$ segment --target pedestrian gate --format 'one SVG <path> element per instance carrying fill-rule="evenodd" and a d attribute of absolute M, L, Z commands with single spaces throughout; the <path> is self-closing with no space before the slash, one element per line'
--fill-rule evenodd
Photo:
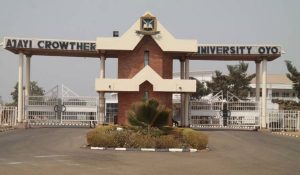
<path fill-rule="evenodd" d="M 25 104 L 25 114 L 26 118 L 30 125 L 62 126 L 66 125 L 73 126 L 90 126 L 91 124 L 95 125 L 97 121 L 97 98 L 95 97 L 80 96 L 70 89 L 63 85 L 61 87 L 61 91 L 59 91 L 59 86 L 55 87 L 48 92 L 47 92 L 45 96 L 32 96 L 26 97 Z M 61 94 L 58 93 L 61 92 Z"/>

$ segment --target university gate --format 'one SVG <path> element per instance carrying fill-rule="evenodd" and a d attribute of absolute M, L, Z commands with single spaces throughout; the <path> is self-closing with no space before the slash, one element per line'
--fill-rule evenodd
<path fill-rule="evenodd" d="M 43 126 L 95 126 L 97 121 L 97 98 L 90 96 L 80 96 L 70 89 L 63 85 L 61 87 L 61 91 L 59 91 L 59 86 L 57 86 L 52 89 L 43 96 L 30 96 L 26 97 L 25 104 L 25 116 L 30 126 L 34 126 L 38 125 Z"/>

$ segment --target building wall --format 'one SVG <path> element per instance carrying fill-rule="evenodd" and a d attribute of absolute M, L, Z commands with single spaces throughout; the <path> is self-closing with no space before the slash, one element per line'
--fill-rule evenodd
<path fill-rule="evenodd" d="M 149 50 L 149 66 L 160 75 L 163 79 L 172 79 L 173 61 L 170 56 L 162 51 L 152 38 L 151 36 L 145 36 L 132 52 L 125 52 L 119 55 L 118 56 L 118 79 L 130 78 L 134 77 L 138 72 L 144 68 L 144 52 Z M 166 92 L 153 92 L 153 86 L 147 81 L 140 85 L 140 92 L 119 92 L 118 95 L 119 106 L 118 115 L 118 123 L 123 125 L 127 124 L 127 112 L 130 108 L 132 104 L 139 101 L 144 99 L 145 93 L 147 90 L 149 99 L 154 98 L 158 100 L 162 104 L 171 109 L 172 109 L 172 93 Z"/>
<path fill-rule="evenodd" d="M 271 97 L 269 98 L 274 97 L 272 98 L 277 97 L 297 97 L 297 93 L 292 89 L 272 89 L 268 88 L 267 90 L 268 94 L 267 92 L 268 97 Z M 255 88 L 252 88 L 251 90 L 250 97 L 255 97 Z M 261 97 L 261 94 L 260 95 Z"/>

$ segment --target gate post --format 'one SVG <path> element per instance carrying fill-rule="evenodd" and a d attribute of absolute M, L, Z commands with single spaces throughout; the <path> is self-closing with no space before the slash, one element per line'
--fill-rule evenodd
<path fill-rule="evenodd" d="M 27 123 L 28 117 L 28 112 L 27 108 L 29 101 L 29 97 L 31 92 L 30 91 L 30 72 L 31 72 L 30 68 L 31 60 L 31 56 L 27 55 L 26 56 L 26 61 L 25 59 L 26 65 L 26 80 L 25 95 L 25 114 L 24 119 Z"/>
<path fill-rule="evenodd" d="M 23 61 L 24 55 L 21 51 L 19 54 L 19 61 L 18 72 L 19 70 L 18 77 L 18 112 L 17 116 L 18 114 L 17 122 L 20 123 L 22 122 L 24 108 L 23 107 Z"/>
<path fill-rule="evenodd" d="M 180 118 L 181 116 L 180 124 L 182 127 L 186 125 L 184 125 L 185 121 L 184 118 L 185 114 L 184 109 L 185 109 L 184 100 L 184 93 L 181 93 L 180 100 L 181 100 L 180 103 Z M 185 61 L 182 59 L 180 59 L 180 79 L 185 79 L 185 70 L 184 72 L 185 66 Z"/>
<path fill-rule="evenodd" d="M 100 125 L 104 123 L 105 113 L 105 92 L 99 92 L 99 111 L 98 124 L 100 124 Z M 105 77 L 105 57 L 102 53 L 100 56 L 100 79 L 104 79 Z"/>
<path fill-rule="evenodd" d="M 259 102 L 260 100 L 260 87 L 261 71 L 261 61 L 255 61 L 256 65 L 256 102 Z"/>
<path fill-rule="evenodd" d="M 261 103 L 262 101 L 261 105 L 262 109 L 261 122 L 261 128 L 264 129 L 267 127 L 266 116 L 267 118 L 267 59 L 265 58 L 263 58 L 262 63 L 262 73 L 261 71 L 262 75 L 262 98 Z"/>
<path fill-rule="evenodd" d="M 184 123 L 184 127 L 190 127 L 189 116 L 189 107 L 190 95 L 189 93 L 185 93 L 184 98 L 184 119 L 185 117 Z M 185 79 L 189 79 L 189 60 L 187 57 L 185 60 Z"/>
<path fill-rule="evenodd" d="M 299 133 L 300 129 L 300 111 L 298 111 L 298 112 L 297 121 L 298 119 L 297 125 L 297 129 Z"/>

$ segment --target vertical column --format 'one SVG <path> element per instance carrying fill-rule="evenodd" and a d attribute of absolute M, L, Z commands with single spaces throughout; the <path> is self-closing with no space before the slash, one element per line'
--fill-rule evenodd
<path fill-rule="evenodd" d="M 267 88 L 267 99 L 272 99 L 272 86 L 269 86 L 269 88 Z"/>
<path fill-rule="evenodd" d="M 30 71 L 31 60 L 31 56 L 26 55 L 26 80 L 25 95 L 25 119 L 24 117 L 25 121 L 28 119 L 28 112 L 26 110 L 26 105 L 28 105 L 28 99 L 31 92 L 30 91 L 30 75 L 31 69 Z"/>
<path fill-rule="evenodd" d="M 259 102 L 260 100 L 260 88 L 261 72 L 261 61 L 257 61 L 255 62 L 256 64 L 256 102 Z"/>
<path fill-rule="evenodd" d="M 190 125 L 189 120 L 190 122 L 189 117 L 189 104 L 190 94 L 186 93 L 184 97 L 184 107 L 185 105 L 184 109 L 185 123 L 184 121 L 185 127 L 189 127 Z M 189 59 L 186 58 L 185 61 L 185 79 L 189 79 Z"/>
<path fill-rule="evenodd" d="M 180 101 L 181 100 L 180 104 L 180 108 L 181 124 L 180 122 L 181 126 L 184 126 L 185 120 L 184 118 L 185 114 L 184 110 L 185 108 L 184 97 L 184 93 L 181 93 L 181 97 Z M 185 61 L 182 59 L 180 59 L 180 79 L 185 79 Z"/>
<path fill-rule="evenodd" d="M 29 96 L 30 94 L 30 75 L 31 69 L 30 71 L 31 66 L 30 68 L 31 64 L 31 56 L 26 55 L 26 85 L 25 92 L 25 96 Z"/>
<path fill-rule="evenodd" d="M 266 99 L 267 91 L 267 87 L 266 89 L 267 83 L 267 61 L 268 60 L 264 59 L 262 61 L 262 95 L 261 106 L 262 104 L 261 108 L 262 112 L 261 119 L 261 128 L 266 128 L 267 110 L 267 97 Z"/>
<path fill-rule="evenodd" d="M 23 112 L 23 61 L 24 55 L 23 53 L 19 53 L 19 61 L 18 72 L 19 70 L 18 77 L 18 118 L 17 122 L 20 123 L 22 122 Z"/>
<path fill-rule="evenodd" d="M 99 122 L 97 123 L 102 124 L 104 123 L 105 113 L 105 92 L 99 92 L 99 116 L 98 120 Z M 102 55 L 100 57 L 100 79 L 104 79 L 105 77 L 105 57 L 106 56 Z"/>

